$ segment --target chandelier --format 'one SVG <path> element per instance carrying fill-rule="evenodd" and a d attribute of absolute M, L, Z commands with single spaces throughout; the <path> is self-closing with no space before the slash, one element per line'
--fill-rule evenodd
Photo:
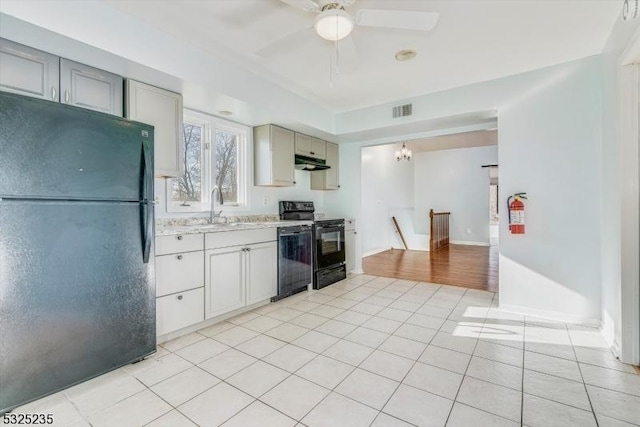
<path fill-rule="evenodd" d="M 396 160 L 399 161 L 402 159 L 404 159 L 408 161 L 410 161 L 412 156 L 412 152 L 411 150 L 407 148 L 405 143 L 403 143 L 402 146 L 401 150 L 397 150 L 395 153 Z"/>

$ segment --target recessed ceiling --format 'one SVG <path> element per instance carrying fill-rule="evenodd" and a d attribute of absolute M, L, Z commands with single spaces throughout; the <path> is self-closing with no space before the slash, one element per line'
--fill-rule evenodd
<path fill-rule="evenodd" d="M 445 150 L 454 149 L 490 146 L 498 144 L 498 136 L 496 130 L 487 130 L 485 131 L 479 131 L 460 133 L 427 138 L 418 139 L 406 141 L 407 147 L 415 153 L 422 152 Z"/>
<path fill-rule="evenodd" d="M 356 27 L 351 36 L 357 52 L 357 62 L 344 45 L 343 63 L 350 66 L 330 78 L 330 59 L 335 45 L 319 38 L 311 28 L 317 14 L 298 10 L 278 0 L 219 0 L 215 1 L 107 0 L 115 8 L 197 46 L 208 53 L 244 66 L 294 92 L 335 111 L 344 111 L 395 101 L 528 71 L 600 53 L 620 11 L 622 2 L 611 0 L 473 0 L 469 1 L 393 0 L 357 0 L 346 10 L 353 15 L 361 8 L 433 11 L 441 13 L 439 22 L 431 32 L 364 27 Z M 284 36 L 302 30 L 298 35 L 276 49 L 267 49 L 262 56 L 255 54 Z M 418 54 L 412 61 L 400 62 L 395 60 L 395 54 L 401 49 L 414 49 Z M 342 42 L 338 42 L 339 56 Z"/>

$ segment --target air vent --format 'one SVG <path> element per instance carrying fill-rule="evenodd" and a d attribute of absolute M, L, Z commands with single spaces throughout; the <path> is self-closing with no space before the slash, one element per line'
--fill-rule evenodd
<path fill-rule="evenodd" d="M 392 110 L 392 117 L 395 118 L 409 116 L 413 115 L 412 114 L 412 104 L 403 104 L 405 105 L 394 106 Z"/>

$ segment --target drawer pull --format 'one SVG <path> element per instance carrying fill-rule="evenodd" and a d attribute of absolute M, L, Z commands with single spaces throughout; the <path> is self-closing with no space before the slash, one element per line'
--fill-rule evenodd
<path fill-rule="evenodd" d="M 178 295 L 177 298 L 178 300 L 182 300 L 183 298 L 183 296 L 182 295 Z"/>
<path fill-rule="evenodd" d="M 183 238 L 183 236 L 179 235 L 178 237 L 177 235 L 177 240 L 182 240 Z"/>
<path fill-rule="evenodd" d="M 180 260 L 184 259 L 183 258 L 183 256 L 181 255 L 177 255 L 177 259 Z"/>

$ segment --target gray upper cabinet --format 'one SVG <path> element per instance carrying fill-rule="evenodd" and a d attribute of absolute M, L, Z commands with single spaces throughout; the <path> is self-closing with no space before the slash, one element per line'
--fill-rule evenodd
<path fill-rule="evenodd" d="M 4 39 L 0 39 L 0 90 L 53 101 L 59 101 L 59 57 L 45 52 Z"/>
<path fill-rule="evenodd" d="M 156 177 L 177 177 L 182 174 L 184 165 L 183 158 L 183 102 L 182 95 L 127 78 L 126 83 L 126 118 L 149 124 L 154 126 L 154 165 Z"/>
<path fill-rule="evenodd" d="M 123 78 L 112 73 L 68 60 L 33 48 L 0 38 L 0 90 L 72 105 L 118 116 L 123 116 Z"/>
<path fill-rule="evenodd" d="M 310 156 L 311 148 L 311 142 L 312 138 L 310 136 L 295 132 L 294 138 L 295 140 L 295 155 Z"/>
<path fill-rule="evenodd" d="M 254 128 L 254 184 L 257 186 L 291 186 L 295 185 L 294 177 L 295 165 L 294 155 L 295 148 L 294 135 L 293 131 L 272 125 L 263 125 Z"/>
<path fill-rule="evenodd" d="M 123 78 L 118 75 L 62 58 L 60 62 L 60 96 L 63 103 L 119 116 L 123 116 Z"/>
<path fill-rule="evenodd" d="M 310 153 L 311 157 L 318 159 L 324 160 L 327 158 L 326 153 L 326 142 L 317 138 L 311 138 L 311 148 Z"/>
<path fill-rule="evenodd" d="M 311 171 L 311 189 L 316 190 L 337 190 L 340 188 L 339 179 L 339 147 L 337 144 L 326 142 L 326 163 L 330 168 L 330 169 L 319 171 Z"/>

